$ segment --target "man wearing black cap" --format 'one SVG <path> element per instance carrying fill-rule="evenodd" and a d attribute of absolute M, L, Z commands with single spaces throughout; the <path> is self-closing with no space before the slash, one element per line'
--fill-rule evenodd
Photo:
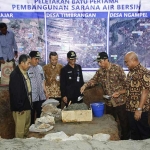
<path fill-rule="evenodd" d="M 126 103 L 125 96 L 125 90 L 124 88 L 126 83 L 125 82 L 126 76 L 123 70 L 119 65 L 110 63 L 108 59 L 108 56 L 106 52 L 100 52 L 97 57 L 96 61 L 97 61 L 100 67 L 100 69 L 99 69 L 91 80 L 83 85 L 80 91 L 83 93 L 86 87 L 92 86 L 96 84 L 96 83 L 100 83 L 102 84 L 105 95 L 106 95 L 110 96 L 110 100 L 107 100 L 106 103 L 106 114 L 110 114 L 114 116 L 116 120 L 116 114 L 120 122 L 121 130 L 121 139 L 125 140 L 129 138 L 129 129 L 128 125 L 126 108 L 125 103 Z"/>
<path fill-rule="evenodd" d="M 40 57 L 40 53 L 37 51 L 31 51 L 29 54 L 29 55 L 31 58 L 31 66 L 28 71 L 28 74 L 31 82 L 32 92 L 32 96 L 33 108 L 31 112 L 31 124 L 34 124 L 35 119 L 35 115 L 36 113 L 36 118 L 39 118 L 41 114 L 41 109 L 42 109 L 41 107 L 42 103 L 46 100 L 47 96 L 45 87 L 45 79 L 43 70 L 41 66 L 39 65 L 38 64 Z"/>
<path fill-rule="evenodd" d="M 62 68 L 60 78 L 60 86 L 62 99 L 63 101 L 66 105 L 71 101 L 71 103 L 78 103 L 83 101 L 77 101 L 79 100 L 78 97 L 81 96 L 80 89 L 83 85 L 84 83 L 83 79 L 82 70 L 80 65 L 76 64 L 76 53 L 73 51 L 69 51 L 67 54 L 67 56 L 68 64 Z"/>

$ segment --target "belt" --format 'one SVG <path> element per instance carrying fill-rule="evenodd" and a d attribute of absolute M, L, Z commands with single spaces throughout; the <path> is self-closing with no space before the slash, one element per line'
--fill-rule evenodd
<path fill-rule="evenodd" d="M 30 92 L 28 92 L 28 95 L 31 96 L 33 94 Z"/>

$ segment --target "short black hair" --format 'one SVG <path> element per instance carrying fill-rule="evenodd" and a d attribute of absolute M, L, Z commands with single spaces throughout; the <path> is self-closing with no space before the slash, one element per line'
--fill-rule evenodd
<path fill-rule="evenodd" d="M 20 65 L 22 61 L 23 62 L 25 63 L 30 57 L 30 56 L 26 54 L 22 54 L 23 55 L 20 55 L 19 59 L 19 63 Z"/>
<path fill-rule="evenodd" d="M 58 55 L 57 52 L 50 52 L 49 57 L 50 58 L 52 56 L 57 56 Z"/>
<path fill-rule="evenodd" d="M 1 22 L 0 24 L 0 28 L 2 28 L 6 27 L 7 29 L 7 25 L 5 23 Z"/>

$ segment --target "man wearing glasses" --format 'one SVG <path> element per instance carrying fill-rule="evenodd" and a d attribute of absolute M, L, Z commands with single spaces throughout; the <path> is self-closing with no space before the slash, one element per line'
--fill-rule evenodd
<path fill-rule="evenodd" d="M 71 103 L 78 103 L 83 101 L 81 100 L 79 101 L 78 97 L 81 96 L 80 89 L 83 85 L 84 83 L 83 79 L 82 70 L 80 65 L 76 64 L 76 53 L 73 51 L 69 51 L 67 54 L 67 58 L 68 64 L 62 68 L 61 72 L 60 81 L 60 86 L 62 99 L 63 101 L 66 105 L 71 101 Z"/>
<path fill-rule="evenodd" d="M 80 91 L 83 93 L 86 87 L 94 86 L 95 84 L 100 83 L 101 83 L 105 94 L 106 95 L 110 96 L 110 100 L 107 100 L 106 103 L 106 114 L 111 114 L 116 119 L 117 116 L 118 118 L 120 123 L 121 129 L 121 139 L 124 140 L 128 139 L 129 138 L 128 125 L 126 107 L 125 102 L 126 104 L 125 94 L 125 90 L 124 88 L 126 83 L 125 82 L 126 76 L 123 70 L 119 65 L 109 62 L 108 56 L 106 52 L 100 52 L 97 57 L 96 61 L 97 61 L 100 67 L 100 68 L 96 73 L 93 78 L 82 86 Z"/>

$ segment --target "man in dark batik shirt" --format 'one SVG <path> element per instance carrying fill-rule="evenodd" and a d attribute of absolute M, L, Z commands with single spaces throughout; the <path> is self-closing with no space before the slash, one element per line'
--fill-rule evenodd
<path fill-rule="evenodd" d="M 128 52 L 125 56 L 124 60 L 129 70 L 129 72 L 127 76 L 126 85 L 127 100 L 126 103 L 126 109 L 128 113 L 129 122 L 130 126 L 131 134 L 131 139 L 136 140 L 141 140 L 150 138 L 150 128 L 148 122 L 148 114 L 150 107 L 150 71 L 148 70 L 139 63 L 138 57 L 136 53 L 134 52 Z"/>
<path fill-rule="evenodd" d="M 126 100 L 125 97 L 125 91 L 124 86 L 125 88 L 125 82 L 126 76 L 123 70 L 120 66 L 109 62 L 107 53 L 103 52 L 99 53 L 96 60 L 101 68 L 99 69 L 91 80 L 83 85 L 81 89 L 81 92 L 82 94 L 86 87 L 89 87 L 94 85 L 98 83 L 101 83 L 104 91 L 104 94 L 107 95 L 111 96 L 111 97 L 110 101 L 106 101 L 106 114 L 110 114 L 114 116 L 115 120 L 116 118 L 116 114 L 119 119 L 121 128 L 121 139 L 124 140 L 128 139 L 129 137 L 129 129 L 128 125 L 127 116 L 125 105 Z"/>

